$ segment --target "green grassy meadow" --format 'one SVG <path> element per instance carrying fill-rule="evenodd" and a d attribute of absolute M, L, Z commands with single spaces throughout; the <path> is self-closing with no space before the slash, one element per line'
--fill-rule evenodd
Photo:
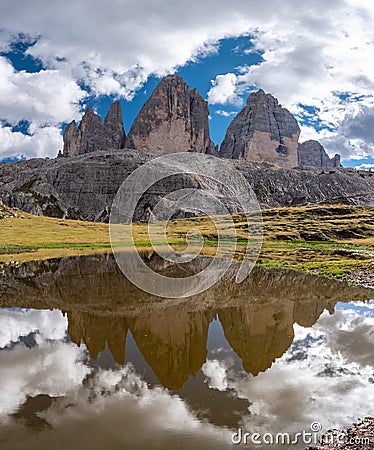
<path fill-rule="evenodd" d="M 284 267 L 300 271 L 310 272 L 340 279 L 346 279 L 352 273 L 359 271 L 370 274 L 374 272 L 374 206 L 316 205 L 299 207 L 270 209 L 262 211 L 264 233 L 262 249 L 257 264 L 266 267 Z M 111 252 L 111 248 L 108 224 L 59 219 L 29 214 L 0 205 L 0 263 L 18 262 L 67 256 Z M 218 239 L 217 230 L 212 219 L 208 217 L 172 220 L 167 224 L 167 242 L 178 250 L 186 249 L 186 233 L 192 229 L 199 231 L 204 239 L 203 255 L 216 256 Z M 226 225 L 229 244 L 231 217 L 235 225 L 237 246 L 234 259 L 242 260 L 249 235 L 246 215 L 238 213 L 230 217 L 220 217 L 221 234 L 225 235 Z M 136 248 L 150 248 L 148 225 L 143 223 L 133 223 L 132 228 Z M 124 249 L 130 248 L 130 242 L 122 242 Z"/>

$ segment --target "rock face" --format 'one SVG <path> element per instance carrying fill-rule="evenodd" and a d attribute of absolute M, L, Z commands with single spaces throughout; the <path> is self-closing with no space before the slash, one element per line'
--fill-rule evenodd
<path fill-rule="evenodd" d="M 208 120 L 209 115 L 207 102 L 202 98 L 196 89 L 191 90 L 181 77 L 170 75 L 162 79 L 140 111 L 131 128 L 127 140 L 126 147 L 135 149 L 153 154 L 160 155 L 178 152 L 198 152 L 218 155 L 216 148 L 210 139 Z"/>
<path fill-rule="evenodd" d="M 336 154 L 333 158 L 330 159 L 326 152 L 324 148 L 318 141 L 314 140 L 309 140 L 298 145 L 298 162 L 299 166 L 320 167 L 341 167 L 340 160 L 340 156 Z"/>
<path fill-rule="evenodd" d="M 42 159 L 34 159 L 11 163 L 0 163 L 0 197 L 5 205 L 18 208 L 33 214 L 94 221 L 108 221 L 112 202 L 120 186 L 126 177 L 138 167 L 149 160 L 150 156 L 138 151 L 130 150 L 123 152 L 113 150 L 97 152 L 70 158 Z M 226 160 L 227 165 L 233 166 L 245 176 L 251 185 L 262 208 L 320 203 L 337 203 L 374 205 L 374 176 L 369 172 L 357 172 L 353 169 L 325 170 L 309 168 L 283 169 L 264 163 Z M 137 210 L 135 219 L 140 220 L 148 220 L 149 210 L 164 196 L 174 190 L 191 187 L 196 188 L 209 184 L 209 180 L 197 180 L 195 176 L 186 174 L 166 179 L 149 191 Z M 211 191 L 213 195 L 220 198 L 226 205 L 235 204 L 235 199 L 230 198 L 230 193 L 223 189 Z"/>
<path fill-rule="evenodd" d="M 272 163 L 280 167 L 292 168 L 298 166 L 298 159 L 297 152 L 300 129 L 296 120 L 289 111 L 282 107 L 274 97 L 265 93 L 262 89 L 257 92 L 251 94 L 247 100 L 246 106 L 233 120 L 228 128 L 226 135 L 220 149 L 220 156 L 232 159 L 242 159 L 254 161 L 264 161 Z"/>
<path fill-rule="evenodd" d="M 100 150 L 115 149 L 122 149 L 125 145 L 125 135 L 122 118 L 122 111 L 120 101 L 112 103 L 106 116 L 103 124 L 100 116 L 95 113 L 91 107 L 88 108 L 77 129 L 75 120 L 66 126 L 63 138 L 64 142 L 63 152 L 63 156 L 67 157 L 80 155 Z"/>

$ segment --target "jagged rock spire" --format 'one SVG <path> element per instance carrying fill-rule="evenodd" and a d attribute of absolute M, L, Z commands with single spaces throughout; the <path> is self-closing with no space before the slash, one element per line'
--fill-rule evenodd
<path fill-rule="evenodd" d="M 202 98 L 196 89 L 191 90 L 180 76 L 170 75 L 162 79 L 140 111 L 131 128 L 127 140 L 126 147 L 144 151 L 155 154 L 164 154 L 188 151 L 213 154 L 217 151 L 210 138 L 208 119 L 209 114 L 207 102 Z"/>
<path fill-rule="evenodd" d="M 123 125 L 122 113 L 122 109 L 120 101 L 116 101 L 111 104 L 108 112 L 104 120 L 104 126 L 106 130 L 109 137 L 113 143 L 113 148 L 120 149 L 124 148 L 126 138 Z"/>
<path fill-rule="evenodd" d="M 88 107 L 77 129 L 76 122 L 74 121 L 67 125 L 63 137 L 64 141 L 63 156 L 74 156 L 88 153 L 100 150 L 115 149 L 119 149 L 124 148 L 126 138 L 123 125 L 121 105 L 119 101 L 112 103 L 106 116 L 103 124 L 100 116 L 94 112 L 92 108 Z"/>

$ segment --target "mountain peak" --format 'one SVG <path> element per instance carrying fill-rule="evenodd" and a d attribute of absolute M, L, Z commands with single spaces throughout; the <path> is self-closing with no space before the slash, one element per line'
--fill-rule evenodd
<path fill-rule="evenodd" d="M 254 161 L 264 161 L 272 163 L 281 167 L 296 167 L 298 163 L 298 140 L 300 133 L 300 129 L 296 120 L 289 111 L 281 106 L 276 98 L 260 89 L 256 92 L 251 93 L 248 98 L 245 107 L 233 120 L 228 128 L 225 138 L 221 146 L 221 156 L 227 158 L 236 159 L 241 158 Z"/>
<path fill-rule="evenodd" d="M 175 75 L 168 75 L 161 80 L 137 116 L 130 130 L 126 146 L 154 154 L 166 154 L 178 152 L 194 152 L 215 154 L 216 149 L 210 138 L 208 120 L 209 111 L 207 103 L 200 95 L 196 89 L 191 90 L 182 77 Z"/>

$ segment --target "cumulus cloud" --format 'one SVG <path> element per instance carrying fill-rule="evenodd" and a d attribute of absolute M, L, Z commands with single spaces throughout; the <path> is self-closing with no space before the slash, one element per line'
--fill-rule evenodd
<path fill-rule="evenodd" d="M 212 81 L 212 87 L 208 93 L 208 99 L 209 103 L 214 104 L 227 104 L 227 103 L 239 105 L 242 103 L 242 100 L 236 91 L 236 75 L 233 73 L 228 73 L 224 75 L 217 75 L 216 79 Z"/>
<path fill-rule="evenodd" d="M 319 140 L 320 138 L 320 136 L 317 131 L 313 128 L 309 126 L 301 125 L 300 127 L 301 131 L 299 139 L 300 142 L 304 142 L 308 140 Z"/>
<path fill-rule="evenodd" d="M 44 70 L 34 73 L 29 73 L 25 71 L 16 71 L 7 59 L 0 56 L 0 160 L 8 156 L 19 157 L 25 155 L 29 157 L 38 157 L 55 156 L 62 145 L 61 123 L 80 117 L 80 103 L 88 94 L 80 88 L 76 82 L 57 70 Z M 29 123 L 27 134 L 12 129 L 21 121 Z"/>
<path fill-rule="evenodd" d="M 236 74 L 230 73 L 231 92 L 236 93 L 244 91 L 246 87 L 252 90 L 254 85 L 274 94 L 300 121 L 302 106 L 313 107 L 315 112 L 309 116 L 318 122 L 318 132 L 314 133 L 314 138 L 320 138 L 331 155 L 338 152 L 347 158 L 374 155 L 374 145 L 370 134 L 373 128 L 373 118 L 371 112 L 373 103 L 374 75 L 370 56 L 372 42 L 374 38 L 373 23 L 373 6 L 369 3 L 356 6 L 351 1 L 339 2 L 326 3 L 327 10 L 321 5 L 301 5 L 291 12 L 288 20 L 273 22 L 259 27 L 252 40 L 254 50 L 261 52 L 263 61 L 258 64 L 239 70 Z M 218 80 L 213 80 L 212 93 Z M 222 97 L 222 104 L 226 103 L 226 98 Z M 286 7 L 291 6 L 292 2 L 287 2 Z M 319 12 L 322 6 L 323 15 Z"/>
<path fill-rule="evenodd" d="M 358 2 L 351 0 L 317 0 L 313 2 L 284 1 L 280 8 L 277 0 L 269 0 L 265 2 L 233 0 L 229 3 L 223 0 L 217 0 L 164 3 L 142 0 L 137 1 L 121 0 L 105 5 L 99 0 L 65 1 L 63 9 L 55 2 L 16 0 L 0 3 L 0 16 L 2 20 L 0 50 L 9 50 L 11 43 L 18 39 L 20 34 L 34 44 L 29 47 L 27 53 L 42 62 L 44 69 L 35 75 L 13 71 L 3 59 L 0 73 L 9 109 L 0 106 L 0 118 L 12 123 L 27 117 L 32 123 L 56 126 L 62 121 L 68 121 L 79 116 L 79 104 L 86 94 L 79 86 L 84 85 L 91 95 L 114 95 L 129 99 L 151 74 L 162 76 L 191 61 L 195 61 L 217 50 L 217 40 L 232 36 L 251 35 L 253 46 L 250 50 L 261 53 L 263 61 L 246 69 L 217 75 L 208 96 L 212 103 L 239 103 L 240 93 L 256 86 L 271 92 L 292 110 L 300 103 L 318 108 L 318 120 L 337 128 L 342 121 L 347 107 L 353 100 L 342 100 L 336 93 L 353 93 L 372 97 L 374 82 L 371 57 L 373 36 L 373 5 L 369 2 Z M 372 152 L 372 145 L 365 140 L 352 143 L 359 146 L 362 154 Z M 368 100 L 361 100 L 362 105 L 368 106 Z"/>
<path fill-rule="evenodd" d="M 314 139 L 318 140 L 323 144 L 330 156 L 332 156 L 336 153 L 340 153 L 344 159 L 359 159 L 374 155 L 374 97 L 367 96 L 358 98 L 354 96 L 350 103 L 343 104 L 345 101 L 335 102 L 335 107 L 328 111 L 318 112 L 319 116 L 326 121 L 327 128 L 322 128 L 318 130 L 305 126 L 301 126 L 301 140 Z"/>
<path fill-rule="evenodd" d="M 352 144 L 356 149 L 360 149 L 360 153 L 364 156 L 369 155 L 374 156 L 374 106 L 370 107 L 365 105 L 361 105 L 358 111 L 354 112 L 350 115 L 346 115 L 337 128 L 337 133 L 345 138 L 346 142 Z"/>
<path fill-rule="evenodd" d="M 0 353 L 0 375 L 2 382 L 0 394 L 0 421 L 4 423 L 0 440 L 12 448 L 32 450 L 43 447 L 57 449 L 76 448 L 95 450 L 107 446 L 136 449 L 151 448 L 175 448 L 181 444 L 186 448 L 226 449 L 230 441 L 231 433 L 226 427 L 219 427 L 198 419 L 184 400 L 160 387 L 150 387 L 130 364 L 112 370 L 96 369 L 84 359 L 85 347 L 79 348 L 71 343 L 61 342 L 62 331 L 66 326 L 56 312 L 38 311 L 8 311 L 4 312 L 2 326 L 10 329 L 14 324 L 9 318 L 18 318 L 17 331 L 13 337 L 7 329 L 5 342 L 36 328 L 43 331 L 38 347 L 27 349 L 21 344 Z M 256 377 L 246 375 L 231 363 L 232 353 L 218 350 L 221 359 L 208 359 L 202 371 L 210 389 L 233 390 L 239 398 L 247 399 L 251 414 L 243 416 L 242 429 L 254 432 L 298 432 L 309 429 L 313 421 L 320 421 L 324 428 L 352 423 L 361 414 L 373 414 L 372 393 L 374 302 L 364 303 L 355 302 L 350 304 L 340 304 L 332 316 L 326 310 L 312 329 L 294 325 L 295 339 L 289 350 L 273 364 L 272 368 Z M 28 397 L 40 394 L 55 398 L 53 402 L 37 414 L 49 426 L 37 433 L 23 424 L 17 417 L 10 417 Z M 60 323 L 59 331 L 53 331 L 51 324 Z"/>
<path fill-rule="evenodd" d="M 19 158 L 23 156 L 32 157 L 43 157 L 56 156 L 58 150 L 62 148 L 62 136 L 61 129 L 57 126 L 36 127 L 34 124 L 31 128 L 29 134 L 24 134 L 18 131 L 14 132 L 10 126 L 5 126 L 0 124 L 0 160 L 9 156 Z"/>
<path fill-rule="evenodd" d="M 348 134 L 353 138 L 361 139 L 371 144 L 374 144 L 374 108 L 362 107 L 358 114 L 357 114 L 348 120 L 346 119 L 341 123 L 341 128 L 346 130 L 346 134 Z"/>
<path fill-rule="evenodd" d="M 223 362 L 216 360 L 208 360 L 202 367 L 201 369 L 205 376 L 209 386 L 209 388 L 218 390 L 223 391 L 227 390 L 228 385 L 227 381 L 226 372 L 226 368 Z"/>
<path fill-rule="evenodd" d="M 91 370 L 91 369 L 82 362 L 85 349 L 63 342 L 66 336 L 68 323 L 67 318 L 58 310 L 11 310 L 5 309 L 0 311 L 0 349 L 13 344 L 12 350 L 7 349 L 0 351 L 0 377 L 2 381 L 2 387 L 0 393 L 0 421 L 6 421 L 7 414 L 14 413 L 26 399 L 40 394 L 44 394 L 54 397 L 62 395 L 66 395 L 76 388 Z M 35 346 L 28 348 L 20 342 L 20 338 L 28 336 L 31 332 L 35 334 Z"/>
<path fill-rule="evenodd" d="M 44 125 L 60 123 L 79 116 L 79 103 L 87 94 L 72 80 L 58 70 L 44 70 L 34 73 L 29 73 L 25 71 L 15 71 L 10 62 L 5 57 L 0 57 L 0 115 L 1 119 L 12 125 L 16 125 L 19 121 L 24 120 L 31 122 L 37 125 Z"/>
<path fill-rule="evenodd" d="M 1 434 L 0 443 L 19 449 L 36 449 L 42 447 L 58 449 L 74 448 L 89 449 L 101 449 L 111 445 L 115 447 L 136 449 L 151 448 L 174 448 L 182 444 L 185 449 L 193 449 L 197 446 L 209 449 L 226 449 L 231 434 L 226 428 L 222 428 L 200 421 L 181 398 L 158 386 L 150 388 L 130 363 L 112 370 L 95 368 L 89 363 L 85 345 L 78 346 L 65 340 L 67 321 L 60 311 L 16 310 L 2 310 L 0 316 L 0 341 L 2 345 L 18 342 L 10 348 L 0 351 L 0 424 Z M 35 414 L 47 427 L 37 433 L 23 419 L 29 419 L 33 412 L 29 408 L 24 418 L 22 407 L 28 398 L 41 395 L 49 396 L 54 399 L 43 411 L 37 410 Z M 36 347 L 28 348 L 19 342 L 19 338 L 33 332 L 38 334 Z M 82 434 L 82 429 L 90 431 Z"/>
<path fill-rule="evenodd" d="M 88 370 L 74 374 L 70 371 L 70 361 L 76 358 L 78 350 L 74 345 L 64 346 L 66 353 L 56 352 L 50 360 L 56 364 L 54 372 L 48 373 L 44 372 L 43 359 L 39 376 L 42 380 L 37 387 L 28 369 L 25 377 L 30 381 L 27 386 L 20 385 L 17 378 L 13 388 L 22 387 L 29 393 L 41 392 L 55 397 L 58 392 L 61 398 L 56 398 L 50 407 L 37 415 L 50 425 L 38 433 L 13 419 L 8 418 L 7 426 L 2 429 L 2 441 L 18 449 L 36 449 L 41 447 L 57 449 L 75 448 L 97 450 L 110 446 L 119 448 L 144 449 L 175 448 L 181 445 L 185 449 L 193 449 L 199 447 L 209 449 L 226 449 L 230 438 L 230 433 L 227 429 L 218 427 L 198 420 L 181 398 L 172 395 L 166 390 L 159 387 L 151 388 L 134 371 L 130 364 L 114 370 L 100 370 L 83 381 L 82 376 L 87 374 Z M 5 388 L 9 391 L 9 380 L 5 378 Z M 62 358 L 59 366 L 54 356 Z M 68 366 L 64 370 L 60 365 L 64 363 Z M 9 399 L 2 399 L 9 405 Z M 60 371 L 60 378 L 55 375 Z M 82 429 L 90 431 L 82 433 Z"/>

